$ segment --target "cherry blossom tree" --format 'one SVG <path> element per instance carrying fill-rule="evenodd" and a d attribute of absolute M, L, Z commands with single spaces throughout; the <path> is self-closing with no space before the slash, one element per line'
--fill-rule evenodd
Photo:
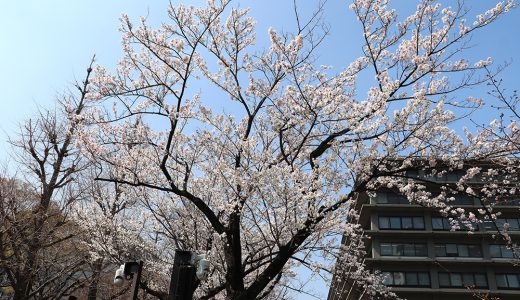
<path fill-rule="evenodd" d="M 75 204 L 74 219 L 82 225 L 83 232 L 81 244 L 87 249 L 89 258 L 93 271 L 88 290 L 88 299 L 116 299 L 120 296 L 129 294 L 132 281 L 128 281 L 120 288 L 115 287 L 112 282 L 115 269 L 126 262 L 131 261 L 145 260 L 147 263 L 141 278 L 141 286 L 147 293 L 160 299 L 166 299 L 169 282 L 169 268 L 163 268 L 173 260 L 174 249 L 170 249 L 163 243 L 152 215 L 146 205 L 154 193 L 138 194 L 125 191 L 124 187 L 117 183 L 110 183 L 99 181 L 94 181 L 92 176 L 89 176 L 90 180 L 85 180 L 86 198 L 82 201 Z M 165 227 L 159 230 L 173 229 Z M 164 212 L 163 208 L 157 209 Z"/>
<path fill-rule="evenodd" d="M 516 264 L 520 258 L 518 246 L 509 235 L 508 231 L 510 224 L 496 221 L 500 216 L 500 205 L 518 206 L 519 202 L 518 175 L 520 168 L 518 157 L 520 148 L 519 139 L 519 98 L 516 90 L 511 92 L 507 91 L 503 86 L 503 81 L 496 74 L 486 67 L 488 81 L 487 86 L 491 89 L 488 93 L 490 106 L 495 109 L 496 115 L 491 118 L 489 124 L 473 122 L 478 130 L 476 134 L 467 132 L 470 149 L 480 161 L 485 160 L 491 164 L 487 167 L 479 166 L 471 169 L 471 177 L 480 176 L 483 183 L 480 188 L 468 190 L 469 194 L 477 196 L 481 200 L 482 208 L 477 212 L 481 217 L 466 215 L 477 221 L 492 222 L 497 232 L 497 238 L 503 240 L 513 252 Z M 503 65 L 498 68 L 503 69 L 507 65 Z"/>
<path fill-rule="evenodd" d="M 211 276 L 195 291 L 199 299 L 252 299 L 275 298 L 300 287 L 294 284 L 295 268 L 306 267 L 319 276 L 330 277 L 335 257 L 340 254 L 348 269 L 347 275 L 373 297 L 395 297 L 382 283 L 378 275 L 363 267 L 362 230 L 356 222 L 358 196 L 383 186 L 396 187 L 404 194 L 412 195 L 421 185 L 405 176 L 405 171 L 418 168 L 433 170 L 441 161 L 444 166 L 455 167 L 475 155 L 451 125 L 480 107 L 482 101 L 467 94 L 470 87 L 486 82 L 485 71 L 491 60 L 470 61 L 464 58 L 470 37 L 513 7 L 513 2 L 500 2 L 473 19 L 462 2 L 449 7 L 430 0 L 419 1 L 415 13 L 401 18 L 386 0 L 355 0 L 350 7 L 360 22 L 364 39 L 363 55 L 338 71 L 314 64 L 314 55 L 325 35 L 319 9 L 306 23 L 298 17 L 295 33 L 282 33 L 269 28 L 270 45 L 262 52 L 256 44 L 255 22 L 247 9 L 233 8 L 230 0 L 208 1 L 207 7 L 171 6 L 167 12 L 172 22 L 153 29 L 143 17 L 136 26 L 127 15 L 122 17 L 123 55 L 115 72 L 96 65 L 87 96 L 89 107 L 79 117 L 85 126 L 77 135 L 83 153 L 98 165 L 97 180 L 119 185 L 121 196 L 136 199 L 124 211 L 130 221 L 121 230 L 119 246 L 135 247 L 136 240 L 148 257 L 148 267 L 168 276 L 171 254 L 175 248 L 206 253 L 211 262 Z M 359 91 L 359 76 L 366 73 L 373 75 L 374 83 L 367 91 Z M 421 197 L 423 205 L 435 206 L 446 199 Z M 337 238 L 344 234 L 350 242 L 339 248 Z M 152 288 L 165 291 L 166 287 L 157 282 Z M 207 87 L 207 92 L 196 88 L 200 85 Z M 94 201 L 91 207 L 104 208 Z"/>

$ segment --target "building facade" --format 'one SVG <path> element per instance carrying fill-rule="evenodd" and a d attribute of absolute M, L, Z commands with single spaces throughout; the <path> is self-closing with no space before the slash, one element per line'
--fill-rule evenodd
<path fill-rule="evenodd" d="M 477 299 L 477 295 L 489 297 L 480 299 L 501 299 L 505 300 L 520 299 L 520 267 L 516 263 L 515 255 L 497 236 L 497 226 L 508 222 L 510 235 L 515 242 L 520 235 L 520 213 L 517 199 L 512 200 L 494 208 L 502 213 L 496 222 L 478 224 L 476 230 L 470 235 L 465 229 L 453 230 L 449 220 L 443 217 L 434 209 L 410 203 L 407 198 L 389 189 L 377 191 L 377 196 L 371 198 L 365 195 L 360 199 L 360 223 L 369 237 L 366 242 L 367 254 L 365 261 L 369 268 L 381 271 L 385 279 L 384 284 L 392 287 L 392 291 L 402 298 L 426 300 Z M 327 300 L 371 299 L 357 291 L 354 285 L 335 276 Z M 459 195 L 454 195 L 453 205 L 468 211 L 476 210 L 483 206 L 478 198 Z M 464 172 L 454 172 L 435 178 L 436 184 L 430 184 L 427 188 L 434 194 L 439 187 L 437 183 L 448 184 L 456 182 Z M 425 176 L 417 171 L 411 176 Z"/>

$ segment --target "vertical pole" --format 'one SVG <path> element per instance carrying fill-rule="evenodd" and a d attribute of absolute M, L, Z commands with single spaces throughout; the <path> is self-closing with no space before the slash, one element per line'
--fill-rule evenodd
<path fill-rule="evenodd" d="M 97 299 L 97 295 L 101 273 L 102 266 L 103 262 L 103 259 L 98 259 L 94 262 L 93 269 L 92 280 L 89 285 L 87 299 L 90 300 L 95 300 Z M 78 300 L 76 299 L 68 299 L 71 300 Z"/>
<path fill-rule="evenodd" d="M 174 264 L 171 277 L 169 293 L 168 300 L 192 300 L 194 292 L 198 284 L 198 281 L 196 277 L 196 267 L 192 265 L 192 251 L 176 250 L 174 260 Z"/>
<path fill-rule="evenodd" d="M 142 270 L 143 266 L 143 261 L 139 261 L 138 264 L 137 269 L 133 276 L 132 287 L 131 289 L 132 293 L 131 300 L 137 300 L 137 299 L 141 277 Z"/>

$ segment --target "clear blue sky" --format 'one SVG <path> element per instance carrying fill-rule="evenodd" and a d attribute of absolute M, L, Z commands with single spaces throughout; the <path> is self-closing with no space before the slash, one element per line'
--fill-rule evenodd
<path fill-rule="evenodd" d="M 11 134 L 22 120 L 34 114 L 38 106 L 49 107 L 53 105 L 54 96 L 76 78 L 81 79 L 91 56 L 96 53 L 98 62 L 110 68 L 114 66 L 120 56 L 119 22 L 118 18 L 122 12 L 128 13 L 131 18 L 137 20 L 139 16 L 146 15 L 154 24 L 167 21 L 166 9 L 167 1 L 120 0 L 45 0 L 27 0 L 23 1 L 4 1 L 0 13 L 0 116 L 0 152 L 5 150 L 6 133 Z M 516 78 L 520 78 L 520 9 L 516 9 L 497 23 L 481 32 L 473 39 L 474 49 L 470 50 L 472 56 L 485 58 L 491 56 L 497 61 L 512 60 L 512 64 L 504 73 L 507 84 L 519 88 L 520 84 Z M 342 0 L 328 0 L 326 7 L 325 16 L 331 27 L 331 36 L 321 49 L 320 63 L 341 67 L 347 64 L 360 53 L 360 28 L 347 7 L 350 2 Z M 292 6 L 292 0 L 243 0 L 236 3 L 242 7 L 251 7 L 253 15 L 258 19 L 258 30 L 259 44 L 266 40 L 268 27 L 289 29 L 294 28 Z M 491 1 L 481 1 L 471 0 L 467 4 L 483 8 L 491 5 Z M 299 0 L 302 10 L 309 10 L 317 1 Z M 406 4 L 414 2 L 413 1 L 395 1 L 400 9 L 409 10 Z M 183 1 L 197 5 L 205 1 Z M 0 154 L 0 160 L 6 156 Z"/>
<path fill-rule="evenodd" d="M 6 134 L 13 134 L 19 122 L 30 116 L 34 115 L 38 107 L 52 107 L 55 95 L 64 89 L 76 78 L 81 79 L 92 55 L 96 54 L 99 63 L 112 69 L 120 56 L 119 17 L 122 12 L 126 12 L 132 19 L 137 20 L 139 16 L 146 15 L 152 23 L 158 24 L 167 20 L 166 7 L 168 1 L 120 0 L 25 0 L 23 1 L 3 1 L 0 18 L 0 163 L 9 159 L 4 153 L 7 148 L 5 141 Z M 493 57 L 496 62 L 511 61 L 511 66 L 502 74 L 510 89 L 520 88 L 520 9 L 516 9 L 498 22 L 476 35 L 472 41 L 475 47 L 468 52 L 471 59 Z M 360 28 L 348 8 L 349 2 L 342 0 L 328 0 L 324 16 L 331 27 L 331 35 L 320 51 L 319 63 L 341 67 L 347 64 L 361 53 Z M 251 7 L 253 16 L 258 20 L 259 45 L 266 47 L 262 42 L 267 40 L 267 27 L 272 26 L 277 30 L 294 28 L 292 5 L 292 0 L 244 0 L 234 3 L 242 7 Z M 478 10 L 491 6 L 493 1 L 470 0 L 466 3 Z M 413 7 L 408 6 L 416 1 L 401 0 L 396 1 L 398 9 L 408 11 Z M 305 11 L 309 11 L 317 1 L 300 0 L 300 6 Z M 320 283 L 315 288 L 324 295 L 327 291 Z M 185 3 L 199 5 L 205 1 L 182 1 Z M 476 90 L 475 93 L 484 93 L 484 90 Z M 181 1 L 171 0 L 174 4 Z"/>

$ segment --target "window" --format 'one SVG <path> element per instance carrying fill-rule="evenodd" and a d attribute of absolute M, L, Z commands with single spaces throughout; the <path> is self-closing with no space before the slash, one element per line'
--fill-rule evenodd
<path fill-rule="evenodd" d="M 378 203 L 397 204 L 408 204 L 409 202 L 407 198 L 403 195 L 392 192 L 388 192 L 384 194 L 379 196 L 378 197 Z"/>
<path fill-rule="evenodd" d="M 478 175 L 475 176 L 468 181 L 471 183 L 479 183 L 483 182 L 483 180 L 482 176 Z"/>
<path fill-rule="evenodd" d="M 406 285 L 405 277 L 405 273 L 403 272 L 393 272 L 393 275 L 394 285 L 398 286 L 402 286 Z"/>
<path fill-rule="evenodd" d="M 457 195 L 453 196 L 456 199 L 450 203 L 452 204 L 459 205 L 473 205 L 474 203 L 474 201 L 472 197 L 465 195 Z"/>
<path fill-rule="evenodd" d="M 514 258 L 514 254 L 512 250 L 510 249 L 505 245 L 489 245 L 489 249 L 490 255 L 492 258 Z"/>
<path fill-rule="evenodd" d="M 410 178 L 418 177 L 423 178 L 430 181 L 439 182 L 455 182 L 459 180 L 465 175 L 466 175 L 466 171 L 462 170 L 436 170 L 424 171 L 420 173 L 416 170 L 410 170 L 405 173 L 407 177 L 412 177 Z M 479 182 L 482 180 L 476 176 L 470 182 Z"/>
<path fill-rule="evenodd" d="M 447 231 L 452 229 L 452 225 L 451 225 L 449 220 L 445 218 L 441 217 L 432 217 L 432 229 L 435 230 L 447 230 Z M 459 222 L 459 228 L 455 229 L 458 230 L 465 230 L 466 228 L 464 224 L 460 224 Z"/>
<path fill-rule="evenodd" d="M 450 181 L 457 181 L 464 176 L 466 172 L 461 170 L 456 170 L 458 171 L 453 171 L 448 173 L 447 176 L 447 180 Z"/>
<path fill-rule="evenodd" d="M 427 244 L 415 244 L 416 257 L 417 256 L 428 256 Z"/>
<path fill-rule="evenodd" d="M 432 217 L 432 226 L 433 230 L 451 230 L 451 226 L 452 227 L 448 219 L 441 217 Z"/>
<path fill-rule="evenodd" d="M 415 230 L 419 229 L 420 230 L 424 230 L 424 221 L 423 217 L 413 217 L 409 216 L 405 217 L 393 217 L 395 216 L 388 217 L 379 217 L 379 229 L 396 229 Z"/>
<path fill-rule="evenodd" d="M 445 198 L 446 203 L 448 203 L 452 205 L 473 205 L 474 203 L 474 198 L 467 195 L 459 194 L 447 194 Z M 433 198 L 437 197 L 441 194 L 437 192 L 432 192 L 430 197 Z M 453 200 L 448 200 L 448 199 L 452 199 Z"/>
<path fill-rule="evenodd" d="M 401 218 L 399 217 L 390 217 L 390 229 L 401 229 L 402 227 L 401 222 Z"/>
<path fill-rule="evenodd" d="M 468 245 L 468 257 L 482 257 L 481 249 L 480 245 Z"/>
<path fill-rule="evenodd" d="M 409 272 L 405 274 L 405 281 L 407 285 L 412 286 L 419 286 L 418 279 L 417 273 L 416 273 Z"/>
<path fill-rule="evenodd" d="M 425 243 L 419 244 L 421 243 L 380 243 L 380 255 L 383 256 L 412 256 L 410 257 L 416 256 L 427 257 L 427 247 Z"/>
<path fill-rule="evenodd" d="M 480 245 L 466 244 L 437 244 L 434 246 L 435 250 L 435 255 L 438 257 L 482 257 L 482 253 L 481 250 Z"/>
<path fill-rule="evenodd" d="M 497 287 L 500 289 L 520 289 L 520 275 L 518 274 L 496 274 L 496 279 Z"/>
<path fill-rule="evenodd" d="M 449 287 L 450 285 L 450 278 L 448 273 L 439 273 L 439 286 L 442 287 Z"/>
<path fill-rule="evenodd" d="M 496 204 L 498 206 L 519 206 L 520 204 L 520 199 L 516 198 L 509 198 L 507 199 L 503 199 L 499 200 Z"/>
<path fill-rule="evenodd" d="M 446 249 L 446 252 L 447 256 L 458 256 L 457 245 L 455 244 L 447 244 L 445 245 Z"/>
<path fill-rule="evenodd" d="M 483 222 L 483 225 L 486 230 L 496 230 L 498 226 L 499 231 L 500 230 L 504 229 L 504 224 L 509 224 L 508 231 L 516 231 L 520 230 L 520 220 L 517 218 L 498 218 L 495 220 L 496 226 L 496 228 L 492 220 L 487 220 Z"/>
<path fill-rule="evenodd" d="M 446 176 L 447 175 L 443 174 L 440 175 L 436 173 L 434 174 L 427 172 L 429 173 L 425 173 L 424 179 L 430 181 L 436 182 L 437 181 L 441 181 L 441 182 L 446 180 Z"/>
<path fill-rule="evenodd" d="M 486 275 L 483 273 L 451 273 L 439 272 L 439 287 L 460 288 L 471 287 L 484 288 L 488 287 Z"/>
<path fill-rule="evenodd" d="M 450 275 L 450 286 L 453 287 L 462 287 L 462 274 L 458 273 L 453 273 L 451 274 Z"/>
<path fill-rule="evenodd" d="M 380 246 L 380 255 L 383 256 L 392 256 L 392 245 L 388 243 L 381 243 Z"/>
<path fill-rule="evenodd" d="M 465 171 L 452 171 L 444 170 L 446 171 L 434 172 L 427 172 L 424 177 L 426 180 L 438 182 L 454 182 L 458 181 L 461 177 L 465 175 Z"/>
<path fill-rule="evenodd" d="M 429 273 L 423 272 L 418 272 L 418 278 L 419 286 L 430 286 L 430 278 Z"/>
<path fill-rule="evenodd" d="M 463 245 L 457 245 L 457 252 L 458 256 L 463 257 L 470 257 L 470 253 L 469 249 L 470 245 Z M 476 245 L 471 245 L 472 246 L 474 247 Z"/>
<path fill-rule="evenodd" d="M 401 286 L 430 287 L 430 280 L 429 273 L 425 272 L 411 272 L 391 271 L 381 272 L 384 279 L 383 284 L 390 286 Z"/>
<path fill-rule="evenodd" d="M 408 177 L 413 178 L 417 178 L 419 177 L 419 173 L 418 170 L 409 170 L 405 172 L 405 176 Z"/>
<path fill-rule="evenodd" d="M 447 225 L 446 226 L 449 226 L 449 224 L 447 221 L 446 219 L 438 217 L 432 217 L 432 226 L 433 230 L 450 230 L 448 229 L 443 229 L 445 228 L 445 222 L 448 223 Z"/>
<path fill-rule="evenodd" d="M 401 220 L 402 228 L 405 229 L 413 229 L 412 221 L 412 217 L 402 217 Z"/>
<path fill-rule="evenodd" d="M 487 278 L 485 274 L 483 273 L 476 273 L 478 274 L 474 274 L 475 282 L 475 286 L 478 287 L 486 287 L 488 286 L 487 282 Z"/>
<path fill-rule="evenodd" d="M 419 229 L 423 229 L 425 228 L 424 224 L 424 220 L 423 217 L 413 217 L 413 224 L 414 228 Z"/>
<path fill-rule="evenodd" d="M 390 225 L 389 218 L 387 217 L 379 217 L 379 229 L 390 229 Z"/>
<path fill-rule="evenodd" d="M 388 201 L 386 195 L 383 193 L 377 193 L 377 195 L 373 198 L 371 198 L 371 203 L 381 204 L 385 204 L 389 202 Z"/>
<path fill-rule="evenodd" d="M 496 222 L 500 230 L 501 229 L 502 229 L 506 223 L 509 225 L 508 231 L 517 231 L 520 229 L 519 224 L 519 219 L 513 218 L 498 218 Z"/>

